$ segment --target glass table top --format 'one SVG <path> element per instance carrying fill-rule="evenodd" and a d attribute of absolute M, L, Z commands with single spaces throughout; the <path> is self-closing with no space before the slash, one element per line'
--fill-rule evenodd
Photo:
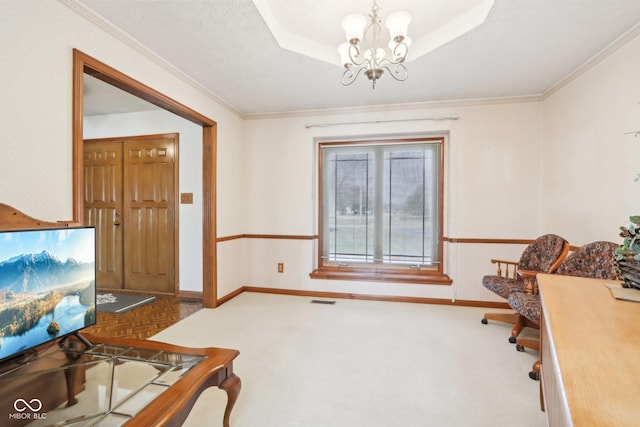
<path fill-rule="evenodd" d="M 58 375 L 57 387 L 65 387 L 65 378 L 73 376 L 71 396 L 75 396 L 76 402 L 69 402 L 70 397 L 50 408 L 44 407 L 42 400 L 30 395 L 18 398 L 13 403 L 16 414 L 8 414 L 12 425 L 45 426 L 55 425 L 76 426 L 120 426 L 132 418 L 142 409 L 166 390 L 206 357 L 200 356 L 138 348 L 98 344 L 86 350 L 60 349 L 54 348 L 41 354 L 38 358 L 38 368 L 34 369 L 30 362 L 0 374 L 0 384 L 19 383 L 44 384 L 51 383 L 52 376 Z"/>

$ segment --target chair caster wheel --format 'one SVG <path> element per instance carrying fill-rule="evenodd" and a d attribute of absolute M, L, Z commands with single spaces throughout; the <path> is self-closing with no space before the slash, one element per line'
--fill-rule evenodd
<path fill-rule="evenodd" d="M 530 371 L 529 374 L 530 379 L 537 381 L 539 380 L 539 374 L 533 371 Z"/>
<path fill-rule="evenodd" d="M 481 321 L 481 323 L 486 325 L 487 323 L 488 325 L 488 320 L 485 318 L 484 317 Z"/>
<path fill-rule="evenodd" d="M 514 337 L 512 336 L 508 338 L 509 342 L 513 344 L 517 342 L 517 339 Z"/>
<path fill-rule="evenodd" d="M 516 344 L 516 350 L 520 352 L 524 352 L 525 351 L 525 347 L 519 344 Z"/>

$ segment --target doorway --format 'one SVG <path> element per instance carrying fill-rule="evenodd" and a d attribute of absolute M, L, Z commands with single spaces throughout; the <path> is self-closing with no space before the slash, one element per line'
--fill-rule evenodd
<path fill-rule="evenodd" d="M 217 306 L 217 292 L 216 273 L 217 267 L 216 240 L 216 149 L 217 123 L 203 115 L 130 77 L 78 50 L 73 48 L 73 191 L 73 221 L 82 222 L 84 214 L 83 179 L 84 168 L 83 163 L 83 77 L 86 73 L 141 98 L 190 121 L 202 126 L 202 160 L 203 164 L 202 183 L 203 188 L 202 257 L 203 263 L 202 298 L 204 307 L 213 308 Z"/>
<path fill-rule="evenodd" d="M 97 280 L 100 288 L 104 288 L 176 294 L 177 238 L 177 213 L 175 192 L 178 187 L 177 156 L 178 134 L 166 134 L 133 137 L 84 140 L 84 224 L 96 227 L 97 239 Z"/>

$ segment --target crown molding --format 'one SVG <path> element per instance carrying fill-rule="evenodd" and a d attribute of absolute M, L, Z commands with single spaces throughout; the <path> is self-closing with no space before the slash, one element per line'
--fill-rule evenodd
<path fill-rule="evenodd" d="M 542 94 L 537 95 L 529 95 L 509 97 L 467 99 L 455 100 L 431 101 L 411 103 L 393 104 L 325 109 L 305 110 L 271 113 L 246 114 L 242 116 L 244 120 L 254 120 L 284 118 L 311 117 L 363 113 L 372 113 L 426 109 L 451 108 L 521 103 L 538 102 L 542 101 Z"/>
<path fill-rule="evenodd" d="M 542 99 L 545 100 L 587 72 L 624 46 L 639 35 L 640 35 L 640 23 L 635 25 L 593 56 L 571 73 L 552 86 L 543 94 Z"/>
<path fill-rule="evenodd" d="M 150 60 L 193 88 L 232 113 L 242 118 L 243 114 L 224 100 L 209 90 L 148 48 L 143 45 L 124 31 L 81 3 L 76 0 L 57 0 L 79 15 L 86 19 L 148 59 Z"/>

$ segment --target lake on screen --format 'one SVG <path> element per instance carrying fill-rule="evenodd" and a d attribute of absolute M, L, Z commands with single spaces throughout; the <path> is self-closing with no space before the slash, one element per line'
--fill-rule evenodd
<path fill-rule="evenodd" d="M 78 295 L 71 295 L 63 298 L 56 306 L 53 313 L 46 314 L 33 328 L 22 335 L 13 337 L 3 337 L 1 342 L 0 353 L 0 358 L 3 358 L 54 338 L 85 327 L 85 314 L 89 307 L 80 303 Z M 47 332 L 47 327 L 54 318 L 60 325 L 60 332 L 56 335 L 52 335 Z"/>

